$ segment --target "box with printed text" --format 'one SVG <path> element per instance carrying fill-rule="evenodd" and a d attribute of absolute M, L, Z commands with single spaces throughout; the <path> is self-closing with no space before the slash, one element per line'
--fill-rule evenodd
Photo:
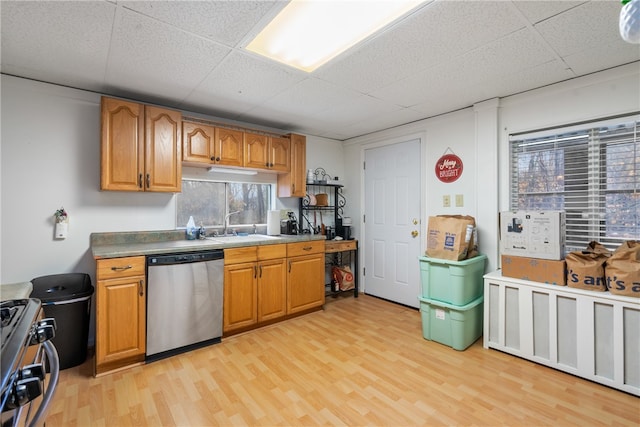
<path fill-rule="evenodd" d="M 500 246 L 501 254 L 553 260 L 563 260 L 565 255 L 565 215 L 563 211 L 508 211 L 500 213 Z"/>

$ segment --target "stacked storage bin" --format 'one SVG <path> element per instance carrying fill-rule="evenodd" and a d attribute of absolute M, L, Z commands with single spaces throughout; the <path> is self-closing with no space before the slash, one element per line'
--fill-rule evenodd
<path fill-rule="evenodd" d="M 444 344 L 458 350 L 465 350 L 482 335 L 483 305 L 483 278 L 486 261 L 486 255 L 479 255 L 466 260 L 454 261 L 424 257 L 419 257 L 421 272 L 422 294 L 419 298 L 424 338 Z"/>

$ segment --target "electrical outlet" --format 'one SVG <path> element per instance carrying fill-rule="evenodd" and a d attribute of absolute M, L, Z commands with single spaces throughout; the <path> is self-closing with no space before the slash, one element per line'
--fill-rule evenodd
<path fill-rule="evenodd" d="M 463 196 L 462 194 L 458 194 L 455 196 L 456 206 L 457 207 L 463 207 L 464 205 L 464 201 Z"/>
<path fill-rule="evenodd" d="M 444 195 L 443 198 L 443 207 L 450 207 L 451 205 L 450 195 Z"/>

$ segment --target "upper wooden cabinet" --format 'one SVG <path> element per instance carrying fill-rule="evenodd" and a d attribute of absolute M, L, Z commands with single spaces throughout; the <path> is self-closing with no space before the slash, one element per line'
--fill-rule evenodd
<path fill-rule="evenodd" d="M 243 131 L 215 127 L 199 123 L 187 121 L 182 121 L 182 128 L 183 152 L 183 163 L 187 165 L 197 166 L 208 165 L 222 165 L 239 167 L 243 166 Z"/>
<path fill-rule="evenodd" d="M 181 112 L 112 98 L 103 97 L 101 108 L 101 190 L 133 191 L 181 192 Z"/>
<path fill-rule="evenodd" d="M 291 169 L 289 173 L 281 174 L 278 175 L 278 197 L 305 197 L 306 193 L 306 135 L 290 134 Z"/>
<path fill-rule="evenodd" d="M 244 132 L 244 167 L 263 169 L 281 172 L 289 172 L 291 167 L 290 148 L 290 140 L 287 138 L 263 135 L 248 132 Z"/>

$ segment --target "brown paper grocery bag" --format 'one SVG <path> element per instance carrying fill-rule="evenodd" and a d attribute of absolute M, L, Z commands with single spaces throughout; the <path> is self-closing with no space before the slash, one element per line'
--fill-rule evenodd
<path fill-rule="evenodd" d="M 625 241 L 621 246 L 617 248 L 605 264 L 605 274 L 607 287 L 612 294 L 615 294 L 640 298 L 640 241 Z"/>
<path fill-rule="evenodd" d="M 591 241 L 585 250 L 571 252 L 565 258 L 567 270 L 567 284 L 570 287 L 596 291 L 606 291 L 607 289 L 604 268 L 605 263 L 611 255 L 610 251 L 598 242 Z"/>
<path fill-rule="evenodd" d="M 472 245 L 471 239 L 475 225 L 475 220 L 472 216 L 452 215 L 439 215 L 429 217 L 427 235 L 427 246 L 426 253 L 428 257 L 458 261 L 466 259 L 469 254 L 470 245 Z"/>

